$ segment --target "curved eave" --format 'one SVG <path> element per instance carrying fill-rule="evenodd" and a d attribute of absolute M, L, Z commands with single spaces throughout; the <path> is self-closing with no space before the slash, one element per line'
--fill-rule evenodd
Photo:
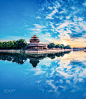
<path fill-rule="evenodd" d="M 38 39 L 38 37 L 31 37 L 31 39 Z"/>
<path fill-rule="evenodd" d="M 37 39 L 31 39 L 29 40 L 34 42 L 37 41 L 41 41 Z"/>
<path fill-rule="evenodd" d="M 46 47 L 46 45 L 44 44 L 28 44 L 27 47 Z"/>

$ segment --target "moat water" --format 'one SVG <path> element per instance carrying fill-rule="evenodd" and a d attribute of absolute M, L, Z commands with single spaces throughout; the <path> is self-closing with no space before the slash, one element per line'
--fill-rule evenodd
<path fill-rule="evenodd" d="M 69 52 L 53 54 L 41 55 L 42 56 L 34 55 L 16 54 L 0 53 L 0 99 L 86 99 L 86 52 L 80 51 L 73 51 Z"/>

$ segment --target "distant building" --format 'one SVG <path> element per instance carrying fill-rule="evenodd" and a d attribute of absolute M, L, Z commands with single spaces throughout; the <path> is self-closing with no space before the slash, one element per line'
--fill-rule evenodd
<path fill-rule="evenodd" d="M 40 49 L 47 49 L 47 44 L 43 44 L 39 43 L 40 41 L 36 35 L 32 35 L 34 36 L 30 39 L 30 42 L 27 46 L 28 51 L 29 50 Z"/>

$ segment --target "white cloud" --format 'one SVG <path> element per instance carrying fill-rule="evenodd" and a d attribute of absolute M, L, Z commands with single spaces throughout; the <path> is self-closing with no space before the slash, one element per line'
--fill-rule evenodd
<path fill-rule="evenodd" d="M 46 29 L 44 29 L 46 30 L 40 28 L 39 30 L 38 25 L 36 28 L 35 26 L 34 32 L 40 33 L 39 32 L 43 33 L 42 32 L 42 30 L 44 30 L 45 35 L 51 37 L 49 36 L 56 36 L 53 38 L 56 38 L 62 40 L 64 39 L 68 41 L 67 45 L 68 44 L 72 46 L 73 46 L 73 45 L 72 41 L 76 38 L 72 38 L 74 37 L 74 33 L 76 37 L 79 33 L 79 36 L 84 37 L 85 39 L 86 35 L 85 35 L 86 33 L 81 33 L 84 31 L 86 31 L 86 25 L 84 21 L 84 15 L 83 13 L 82 18 L 80 14 L 82 13 L 82 10 L 85 11 L 85 6 L 84 8 L 84 9 L 80 7 L 80 8 L 77 6 L 75 6 L 75 3 L 77 3 L 76 1 L 72 6 L 71 4 L 68 8 L 68 5 L 64 4 L 63 0 L 62 2 L 61 0 L 59 4 L 59 1 L 52 1 L 51 0 L 52 4 L 50 2 L 46 1 L 42 6 L 43 10 L 41 11 L 41 15 L 43 11 L 43 14 L 45 19 L 49 19 L 43 22 L 45 23 L 43 24 L 46 24 Z M 55 34 L 53 35 L 53 33 L 57 33 Z M 48 20 L 51 19 L 52 19 L 54 20 Z M 61 43 L 60 40 L 59 42 Z M 83 4 L 85 5 L 85 3 Z M 69 1 L 68 2 L 69 4 Z M 54 19 L 55 18 L 55 21 Z M 71 44 L 72 42 L 72 45 Z"/>
<path fill-rule="evenodd" d="M 29 30 L 33 30 L 34 33 L 40 33 L 41 31 L 40 27 L 38 30 L 38 28 L 34 28 Z"/>
<path fill-rule="evenodd" d="M 58 12 L 57 7 L 52 7 L 55 9 L 50 13 L 52 14 L 48 14 L 45 19 L 54 19 L 52 18 L 54 14 Z"/>
<path fill-rule="evenodd" d="M 78 23 L 80 24 L 80 27 L 84 28 L 82 29 L 86 31 L 86 22 L 84 21 Z"/>
<path fill-rule="evenodd" d="M 38 16 L 37 18 L 36 16 L 36 19 L 40 19 L 42 18 Z"/>
<path fill-rule="evenodd" d="M 75 10 L 75 7 L 70 7 L 74 10 Z"/>
<path fill-rule="evenodd" d="M 60 14 L 65 13 L 67 12 L 65 8 L 63 9 L 61 9 L 63 10 L 59 12 Z"/>
<path fill-rule="evenodd" d="M 12 40 L 6 39 L 8 40 L 2 39 L 0 39 L 0 42 L 7 42 Z"/>
<path fill-rule="evenodd" d="M 52 35 L 50 33 L 46 33 L 45 35 L 50 37 Z"/>
<path fill-rule="evenodd" d="M 54 89 L 54 92 L 56 92 L 58 88 L 59 87 L 57 87 L 53 84 L 51 83 L 55 80 L 49 80 L 45 81 Z"/>
<path fill-rule="evenodd" d="M 35 27 L 42 29 L 40 28 L 45 28 L 45 26 L 37 24 L 33 24 L 35 25 Z"/>
<path fill-rule="evenodd" d="M 52 7 L 48 7 L 50 9 L 54 9 Z"/>
<path fill-rule="evenodd" d="M 30 30 L 33 30 L 34 33 L 41 33 L 41 31 L 45 28 L 47 27 L 42 25 L 36 24 L 35 25 L 34 23 L 35 27 L 31 29 L 30 27 Z"/>
<path fill-rule="evenodd" d="M 50 22 L 50 25 L 54 30 L 55 26 L 53 24 L 55 23 Z"/>
<path fill-rule="evenodd" d="M 80 16 L 78 19 L 79 21 L 83 21 L 83 20 Z"/>
<path fill-rule="evenodd" d="M 45 63 L 43 64 L 49 67 L 51 64 L 49 61 L 48 63 Z"/>
<path fill-rule="evenodd" d="M 85 6 L 86 6 L 86 2 L 82 4 L 84 5 Z"/>
<path fill-rule="evenodd" d="M 59 19 L 62 20 L 63 18 L 63 16 L 60 16 Z"/>
<path fill-rule="evenodd" d="M 60 3 L 57 1 L 55 3 L 57 8 L 61 7 Z"/>
<path fill-rule="evenodd" d="M 25 27 L 28 27 L 28 25 L 25 25 Z"/>
<path fill-rule="evenodd" d="M 71 16 L 67 16 L 66 19 L 70 19 Z"/>
<path fill-rule="evenodd" d="M 38 68 L 33 69 L 35 68 L 32 69 L 30 69 L 36 73 L 33 75 L 38 75 L 46 73 L 45 72 L 44 70 L 43 72 L 39 66 Z"/>
<path fill-rule="evenodd" d="M 74 16 L 74 20 L 75 22 L 82 21 L 84 20 L 80 17 Z"/>

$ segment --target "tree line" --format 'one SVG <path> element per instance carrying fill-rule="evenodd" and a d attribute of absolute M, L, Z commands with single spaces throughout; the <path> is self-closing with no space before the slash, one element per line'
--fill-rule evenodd
<path fill-rule="evenodd" d="M 70 45 L 66 45 L 66 46 L 63 44 L 59 44 L 55 45 L 54 43 L 50 43 L 50 45 L 49 43 L 47 47 L 50 49 L 52 48 L 56 48 L 67 49 L 71 49 Z"/>
<path fill-rule="evenodd" d="M 20 39 L 15 41 L 11 41 L 5 42 L 7 41 L 3 42 L 0 42 L 0 49 L 24 49 L 27 44 L 27 43 L 24 39 Z"/>
<path fill-rule="evenodd" d="M 11 41 L 5 42 L 7 41 L 3 42 L 0 42 L 0 49 L 25 49 L 25 47 L 27 44 L 27 43 L 24 39 L 20 39 L 15 41 Z M 50 45 L 49 43 L 47 47 L 50 49 L 51 48 L 56 48 L 67 49 L 71 49 L 70 45 L 64 46 L 64 44 L 59 44 L 55 45 L 54 43 L 50 43 Z"/>

